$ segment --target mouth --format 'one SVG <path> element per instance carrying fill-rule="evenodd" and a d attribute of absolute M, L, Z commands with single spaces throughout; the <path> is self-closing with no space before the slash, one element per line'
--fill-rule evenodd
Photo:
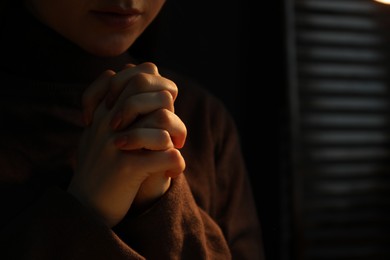
<path fill-rule="evenodd" d="M 93 11 L 93 12 L 102 13 L 107 13 L 121 15 L 139 15 L 142 13 L 139 9 L 133 8 L 123 8 L 119 6 L 110 6 L 108 7 L 104 7 L 100 9 L 94 10 Z"/>
<path fill-rule="evenodd" d="M 130 27 L 135 24 L 138 19 L 142 14 L 140 10 L 132 8 L 126 9 L 121 8 L 117 7 L 109 7 L 96 10 L 92 10 L 91 13 L 101 22 L 107 26 L 114 28 L 123 29 Z"/>

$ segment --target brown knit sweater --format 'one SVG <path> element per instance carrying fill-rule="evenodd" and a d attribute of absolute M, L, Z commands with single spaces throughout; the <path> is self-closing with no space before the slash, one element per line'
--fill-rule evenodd
<path fill-rule="evenodd" d="M 82 130 L 80 98 L 86 86 L 105 69 L 120 69 L 127 62 L 135 62 L 126 55 L 112 59 L 105 59 L 89 56 L 23 12 L 18 12 L 19 26 L 8 18 L 2 23 L 0 42 L 1 51 L 0 68 L 0 211 L 0 259 L 116 259 L 185 259 L 258 260 L 264 258 L 258 218 L 249 181 L 241 152 L 238 134 L 233 120 L 222 103 L 206 91 L 187 79 L 160 68 L 160 73 L 176 82 L 179 88 L 179 95 L 174 109 L 187 126 L 188 135 L 185 147 L 181 150 L 187 165 L 184 175 L 174 180 L 168 192 L 146 212 L 137 216 L 129 215 L 111 230 L 102 223 L 65 190 L 73 173 L 72 163 Z"/>

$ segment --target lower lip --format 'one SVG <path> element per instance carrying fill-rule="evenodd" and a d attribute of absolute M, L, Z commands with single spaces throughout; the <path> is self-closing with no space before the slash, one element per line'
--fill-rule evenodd
<path fill-rule="evenodd" d="M 92 13 L 102 22 L 106 25 L 113 28 L 121 29 L 125 29 L 132 26 L 138 19 L 140 15 L 136 14 L 132 15 L 126 15 L 110 13 L 96 12 Z"/>

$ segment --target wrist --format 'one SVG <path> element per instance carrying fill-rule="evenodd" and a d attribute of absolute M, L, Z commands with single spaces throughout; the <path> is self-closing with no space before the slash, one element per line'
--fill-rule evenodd
<path fill-rule="evenodd" d="M 131 211 L 141 213 L 146 211 L 153 206 L 153 204 L 157 201 L 169 190 L 171 183 L 171 178 L 166 176 L 163 174 L 156 174 L 149 177 L 142 183 L 140 188 L 135 198 L 131 207 Z"/>

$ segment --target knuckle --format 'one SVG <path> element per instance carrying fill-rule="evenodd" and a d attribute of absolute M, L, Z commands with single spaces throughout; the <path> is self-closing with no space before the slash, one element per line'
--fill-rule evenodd
<path fill-rule="evenodd" d="M 172 100 L 172 96 L 170 92 L 167 90 L 162 90 L 159 92 L 157 93 L 159 94 L 161 99 Z"/>
<path fill-rule="evenodd" d="M 170 149 L 170 157 L 173 162 L 181 163 L 183 159 L 182 155 L 178 149 Z"/>
<path fill-rule="evenodd" d="M 170 147 L 172 142 L 171 139 L 169 132 L 166 130 L 162 130 L 160 133 L 160 143 L 162 143 L 164 147 Z"/>
<path fill-rule="evenodd" d="M 131 77 L 128 83 L 128 85 L 133 85 L 131 86 L 139 89 L 139 90 L 143 89 L 144 86 L 152 84 L 151 83 L 150 75 L 146 73 L 140 72 Z"/>
<path fill-rule="evenodd" d="M 188 132 L 187 129 L 186 125 L 183 123 L 181 128 L 183 140 L 185 141 L 187 137 Z"/>
<path fill-rule="evenodd" d="M 172 115 L 172 113 L 167 109 L 163 108 L 158 110 L 155 112 L 155 119 L 158 125 L 167 125 L 171 124 L 173 120 Z"/>
<path fill-rule="evenodd" d="M 167 152 L 169 162 L 173 165 L 175 166 L 175 168 L 184 170 L 185 166 L 185 162 L 183 157 L 179 150 L 177 149 L 169 149 Z"/>
<path fill-rule="evenodd" d="M 175 100 L 178 94 L 178 88 L 176 84 L 176 83 L 169 79 L 167 79 L 167 84 L 169 88 L 170 91 L 169 91 L 172 96 L 173 100 L 174 98 Z"/>
<path fill-rule="evenodd" d="M 166 107 L 167 107 L 171 108 L 173 105 L 173 97 L 169 91 L 165 90 L 161 91 L 158 94 L 163 106 Z"/>
<path fill-rule="evenodd" d="M 140 63 L 139 68 L 147 72 L 148 73 L 154 74 L 158 74 L 158 68 L 154 63 L 150 62 L 145 62 L 141 64 Z"/>

